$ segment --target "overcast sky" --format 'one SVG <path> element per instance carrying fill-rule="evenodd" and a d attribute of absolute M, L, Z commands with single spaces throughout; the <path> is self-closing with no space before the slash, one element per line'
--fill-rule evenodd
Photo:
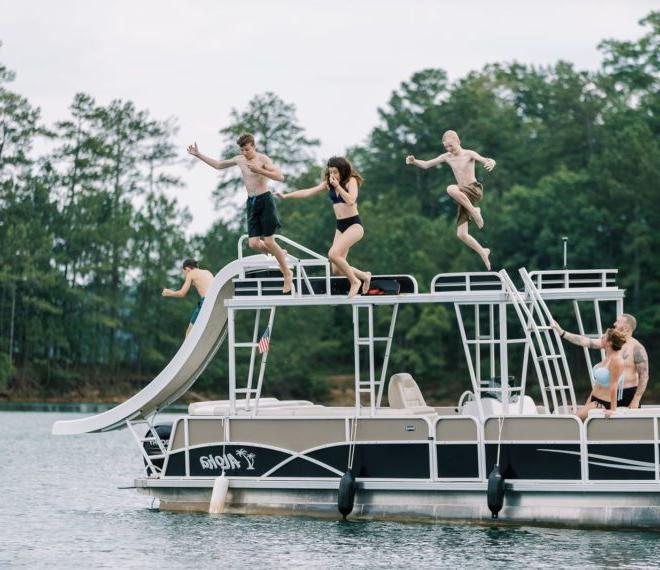
<path fill-rule="evenodd" d="M 562 59 L 574 62 L 578 68 L 595 69 L 601 60 L 596 45 L 604 38 L 632 39 L 642 35 L 637 21 L 658 6 L 658 1 L 636 0 L 434 0 L 260 0 L 242 1 L 142 0 L 70 1 L 0 0 L 0 60 L 18 74 L 12 88 L 40 107 L 46 124 L 65 118 L 75 92 L 87 92 L 103 105 L 116 98 L 133 101 L 141 109 L 148 109 L 154 118 L 177 117 L 180 127 L 178 138 L 183 159 L 186 143 L 197 141 L 203 152 L 216 156 L 223 145 L 217 130 L 227 125 L 231 108 L 244 109 L 251 96 L 271 90 L 297 107 L 298 120 L 309 136 L 321 139 L 319 158 L 342 153 L 346 147 L 362 142 L 377 123 L 377 108 L 385 104 L 391 92 L 414 72 L 427 67 L 444 68 L 453 80 L 490 62 L 516 61 L 548 65 Z M 187 186 L 173 193 L 193 214 L 193 232 L 205 231 L 219 214 L 212 210 L 210 196 L 218 174 L 201 163 L 192 169 L 182 165 L 176 170 Z"/>

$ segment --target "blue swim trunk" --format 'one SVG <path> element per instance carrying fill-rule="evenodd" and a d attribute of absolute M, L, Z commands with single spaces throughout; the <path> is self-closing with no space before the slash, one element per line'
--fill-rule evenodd
<path fill-rule="evenodd" d="M 197 304 L 193 310 L 191 315 L 190 322 L 191 325 L 194 324 L 198 316 L 204 301 L 204 297 L 202 297 Z"/>

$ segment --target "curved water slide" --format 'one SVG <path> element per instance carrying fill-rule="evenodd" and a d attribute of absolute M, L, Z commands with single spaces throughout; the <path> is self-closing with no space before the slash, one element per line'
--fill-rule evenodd
<path fill-rule="evenodd" d="M 223 301 L 232 297 L 234 292 L 233 280 L 245 266 L 244 260 L 236 260 L 225 266 L 215 277 L 209 289 L 196 322 L 188 336 L 167 366 L 142 390 L 126 401 L 109 410 L 99 414 L 75 420 L 55 422 L 51 431 L 56 435 L 71 435 L 114 430 L 126 427 L 126 421 L 144 419 L 173 402 L 186 392 L 202 373 L 221 345 L 225 335 L 227 324 L 227 311 Z M 256 258 L 265 258 L 265 256 L 252 256 Z"/>

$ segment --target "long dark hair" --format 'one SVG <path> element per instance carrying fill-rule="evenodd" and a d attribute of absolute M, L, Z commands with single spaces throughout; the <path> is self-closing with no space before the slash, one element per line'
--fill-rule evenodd
<path fill-rule="evenodd" d="M 328 161 L 324 176 L 329 186 L 329 170 L 332 166 L 338 169 L 340 176 L 340 183 L 344 188 L 352 176 L 354 177 L 359 185 L 363 184 L 364 179 L 346 158 L 337 156 L 333 156 Z"/>

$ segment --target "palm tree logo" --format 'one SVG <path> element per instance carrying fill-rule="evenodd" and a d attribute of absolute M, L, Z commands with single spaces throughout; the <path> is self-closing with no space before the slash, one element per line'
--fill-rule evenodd
<path fill-rule="evenodd" d="M 253 453 L 248 453 L 245 449 L 241 448 L 236 451 L 237 456 L 245 459 L 247 463 L 247 470 L 254 470 L 254 461 L 257 456 Z"/>

